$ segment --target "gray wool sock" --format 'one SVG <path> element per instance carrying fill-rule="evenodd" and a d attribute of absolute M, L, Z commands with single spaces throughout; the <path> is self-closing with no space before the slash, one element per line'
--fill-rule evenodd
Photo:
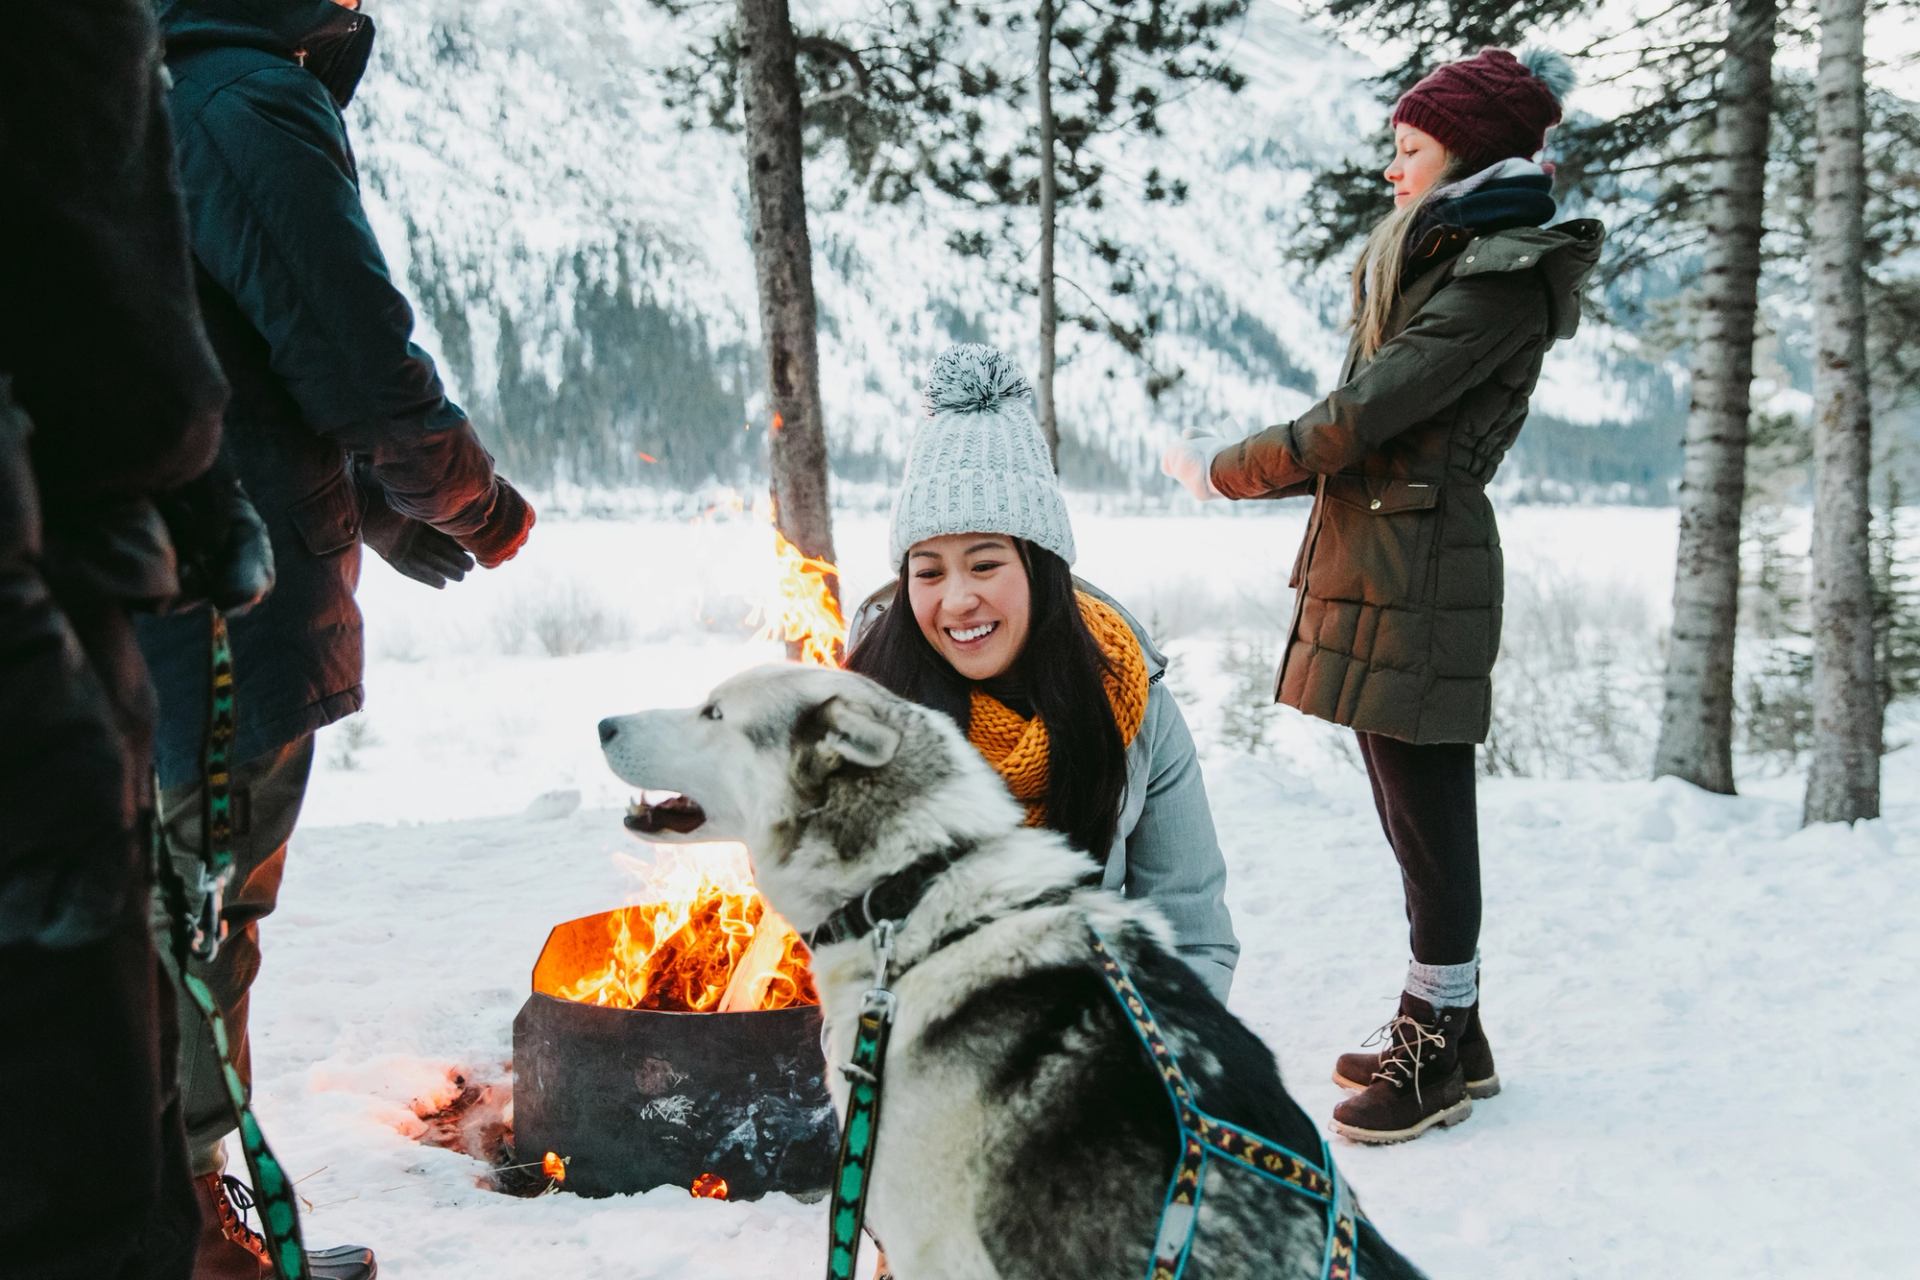
<path fill-rule="evenodd" d="M 1435 1008 L 1471 1006 L 1477 1001 L 1478 957 L 1474 961 L 1455 965 L 1430 965 L 1415 961 L 1409 962 L 1404 988 L 1407 993 L 1424 1001 Z"/>

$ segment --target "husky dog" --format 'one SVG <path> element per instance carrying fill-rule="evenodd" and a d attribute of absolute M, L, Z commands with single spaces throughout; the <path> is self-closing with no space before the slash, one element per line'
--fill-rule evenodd
<path fill-rule="evenodd" d="M 804 937 L 852 904 L 899 911 L 889 983 L 897 998 L 866 1217 L 900 1280 L 1120 1280 L 1145 1275 L 1179 1149 L 1176 1117 L 1161 1075 L 1105 981 L 1090 942 L 1095 928 L 1128 971 L 1187 1073 L 1200 1109 L 1319 1160 L 1318 1130 L 1283 1088 L 1272 1053 L 1213 997 L 1173 950 L 1170 930 L 1152 906 L 1089 886 L 1093 863 L 1052 831 L 1022 827 L 1023 811 L 952 721 L 848 672 L 776 665 L 725 681 L 699 707 L 606 718 L 598 727 L 611 770 L 635 788 L 670 796 L 631 808 L 625 825 L 650 841 L 739 841 L 748 846 L 760 891 Z M 1325 1207 L 1220 1159 L 1209 1167 L 1187 1276 L 1200 1280 L 1319 1277 L 1328 1227 Z M 816 938 L 812 965 L 823 1006 L 830 1077 L 841 1112 L 858 1010 L 876 975 L 872 939 L 834 941 Z M 1420 1275 L 1362 1221 L 1356 1273 L 1365 1280 Z M 910 900 L 882 903 L 905 879 L 914 882 Z"/>

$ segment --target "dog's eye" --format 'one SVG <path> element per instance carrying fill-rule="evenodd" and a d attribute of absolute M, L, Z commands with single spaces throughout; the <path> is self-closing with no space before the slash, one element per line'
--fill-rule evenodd
<path fill-rule="evenodd" d="M 708 720 L 717 721 L 723 719 L 721 711 L 716 703 L 709 703 L 702 707 L 699 713 L 701 717 Z"/>

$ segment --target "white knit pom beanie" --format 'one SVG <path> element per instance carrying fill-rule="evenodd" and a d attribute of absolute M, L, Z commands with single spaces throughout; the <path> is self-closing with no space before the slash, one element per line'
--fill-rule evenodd
<path fill-rule="evenodd" d="M 903 484 L 892 512 L 889 547 L 891 565 L 898 566 L 912 546 L 931 537 L 973 532 L 1006 534 L 1049 549 L 1070 565 L 1077 555 L 1065 503 L 1044 437 L 1033 412 L 1033 394 L 1027 379 L 1003 352 L 979 343 L 951 346 L 932 363 L 923 395 L 927 420 L 917 430 L 910 445 Z"/>

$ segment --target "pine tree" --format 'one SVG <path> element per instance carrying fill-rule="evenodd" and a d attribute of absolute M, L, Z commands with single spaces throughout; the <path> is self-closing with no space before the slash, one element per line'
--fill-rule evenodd
<path fill-rule="evenodd" d="M 1875 675 L 1875 629 L 1870 549 L 1871 412 L 1865 305 L 1865 169 L 1864 0 L 1820 0 L 1821 49 L 1818 76 L 1818 149 L 1814 226 L 1816 491 L 1813 519 L 1812 587 L 1814 732 L 1804 817 L 1808 824 L 1878 817 L 1881 693 Z"/>
<path fill-rule="evenodd" d="M 1890 470 L 1885 477 L 1881 507 L 1875 514 L 1872 547 L 1876 662 L 1883 727 L 1882 754 L 1885 750 L 1884 713 L 1896 700 L 1920 695 L 1920 568 L 1903 551 L 1903 536 L 1909 533 L 1908 513 L 1902 504 L 1903 490 L 1898 478 Z"/>
<path fill-rule="evenodd" d="M 1744 492 L 1771 105 L 1772 63 L 1778 20 L 1777 0 L 1734 0 L 1717 97 L 1708 239 L 1692 365 L 1693 403 L 1687 419 L 1671 634 L 1654 774 L 1678 776 L 1708 790 L 1732 794 L 1733 676 L 1740 566 L 1740 526 Z"/>
<path fill-rule="evenodd" d="M 951 209 L 985 211 L 993 226 L 949 233 L 948 247 L 979 260 L 997 284 L 1040 303 L 1037 405 L 1057 468 L 1061 452 L 1053 387 L 1060 329 L 1103 335 L 1141 363 L 1149 396 L 1160 396 L 1178 380 L 1154 364 L 1151 347 L 1161 316 L 1141 301 L 1150 272 L 1145 251 L 1117 234 L 1108 217 L 1116 186 L 1128 181 L 1145 202 L 1178 204 L 1189 194 L 1186 180 L 1153 169 L 1138 175 L 1113 167 L 1107 154 L 1132 137 L 1162 135 L 1161 112 L 1168 102 L 1206 84 L 1237 92 L 1245 79 L 1225 61 L 1221 38 L 1243 17 L 1250 0 L 1033 0 L 1034 8 L 998 10 L 946 0 L 904 0 L 885 9 L 885 25 L 798 36 L 809 146 L 841 145 L 863 198 L 887 202 L 927 199 Z M 738 129 L 732 111 L 741 80 L 741 44 L 736 28 L 718 33 L 666 76 L 671 96 L 691 121 Z M 689 0 L 654 0 L 676 14 L 691 12 Z M 1096 280 L 1061 267 L 1063 257 L 1104 277 Z"/>
<path fill-rule="evenodd" d="M 1609 224 L 1609 245 L 1595 276 L 1602 288 L 1631 277 L 1649 265 L 1699 248 L 1699 235 L 1676 234 L 1680 227 L 1701 225 L 1710 193 L 1705 171 L 1714 154 L 1710 136 L 1716 109 L 1715 79 L 1723 61 L 1725 11 L 1715 0 L 1679 0 L 1653 8 L 1594 39 L 1585 49 L 1566 49 L 1583 78 L 1615 76 L 1622 61 L 1654 84 L 1627 110 L 1604 120 L 1577 112 L 1577 98 L 1550 143 L 1557 189 L 1564 199 L 1601 202 Z M 1435 67 L 1488 46 L 1522 48 L 1542 29 L 1592 9 L 1578 0 L 1462 0 L 1326 0 L 1320 11 L 1341 27 L 1404 51 L 1375 81 L 1384 121 L 1393 101 Z M 1296 255 L 1312 265 L 1346 256 L 1383 212 L 1381 169 L 1388 134 L 1383 124 L 1379 142 L 1358 147 L 1353 161 L 1318 176 L 1306 197 L 1296 229 Z"/>
<path fill-rule="evenodd" d="M 875 81 L 887 85 L 893 126 L 910 144 L 873 188 L 898 199 L 931 190 L 957 205 L 996 214 L 997 228 L 953 232 L 949 247 L 981 260 L 996 280 L 1040 303 L 1037 407 L 1057 468 L 1060 449 L 1053 385 L 1061 327 L 1105 336 L 1144 365 L 1148 394 L 1158 396 L 1178 379 L 1155 366 L 1151 349 L 1161 316 L 1141 299 L 1150 271 L 1144 247 L 1124 241 L 1106 217 L 1117 185 L 1130 182 L 1144 202 L 1178 204 L 1189 194 L 1186 180 L 1158 170 L 1130 175 L 1112 163 L 1127 138 L 1163 135 L 1161 114 L 1169 101 L 1205 84 L 1236 91 L 1246 83 L 1222 53 L 1222 35 L 1244 17 L 1249 0 L 1035 0 L 1034 12 L 970 9 L 963 24 L 951 2 L 924 19 L 913 4 L 894 11 L 905 37 L 873 64 Z M 1075 262 L 1104 276 L 1102 281 L 1077 277 L 1061 266 L 1063 241 Z"/>

